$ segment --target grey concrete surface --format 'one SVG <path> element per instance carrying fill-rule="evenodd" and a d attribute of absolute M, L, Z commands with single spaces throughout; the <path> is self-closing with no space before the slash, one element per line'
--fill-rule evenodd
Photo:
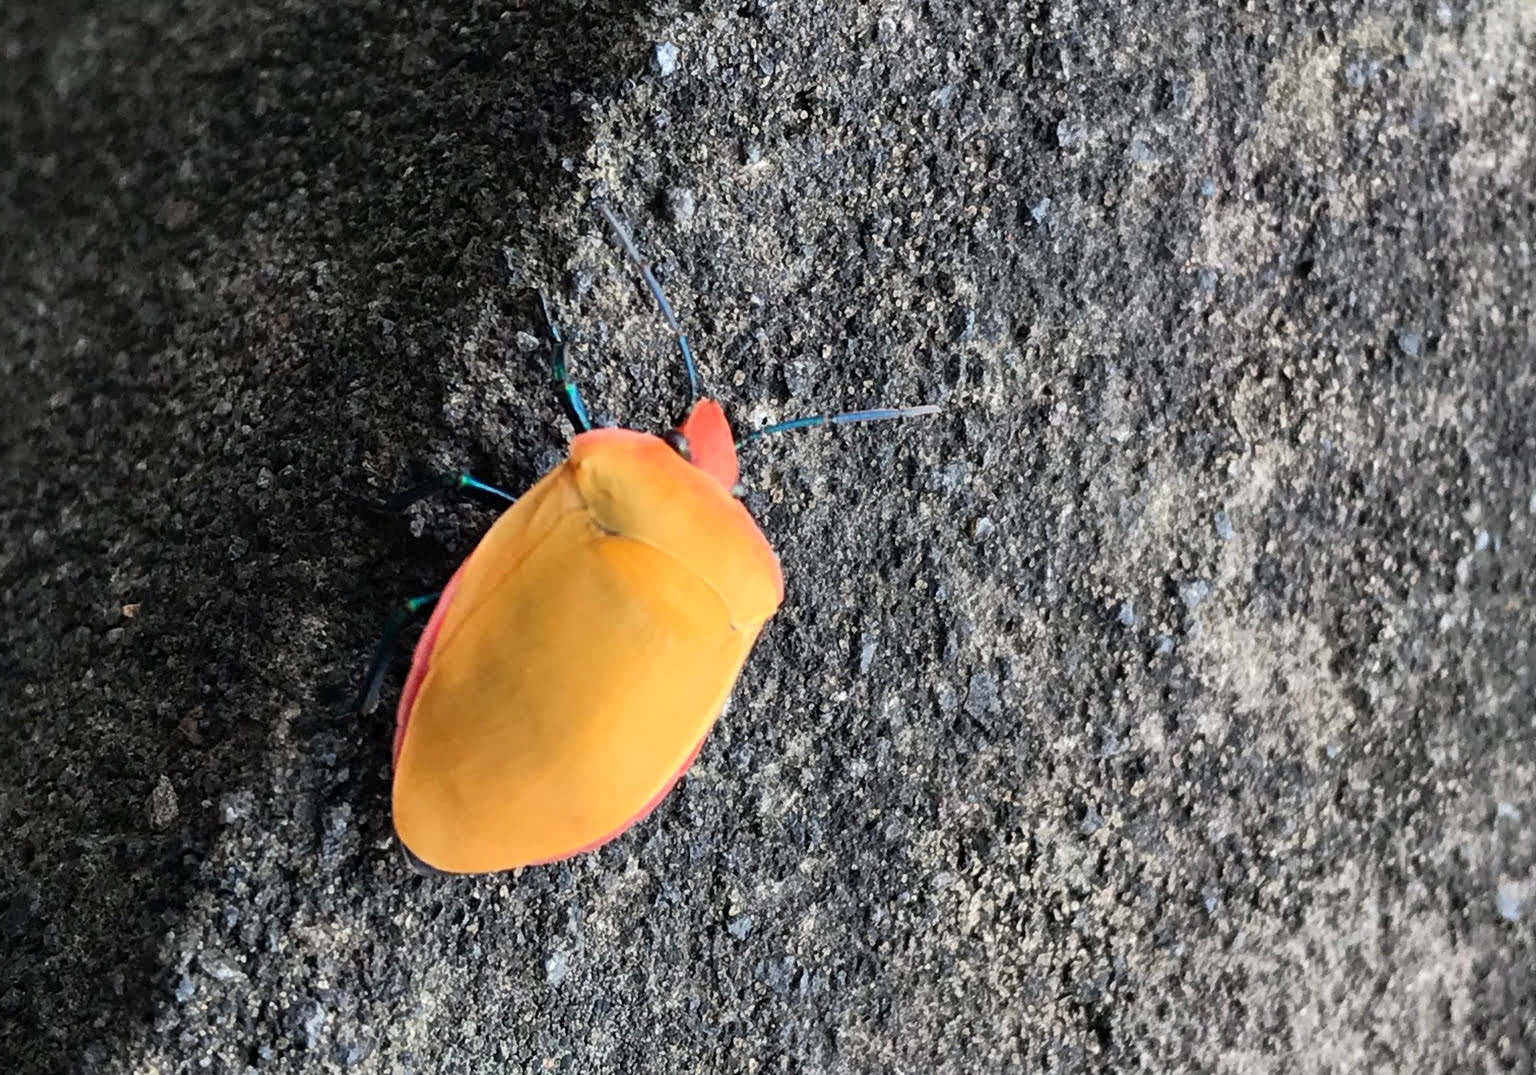
<path fill-rule="evenodd" d="M 0 687 L 6 745 L 0 752 L 0 1071 L 33 1072 L 1530 1072 L 1536 1043 L 1536 613 L 1536 5 L 1529 0 L 1398 3 L 735 3 L 13 2 L 0 9 Z M 421 880 L 394 854 L 388 819 L 389 714 L 341 714 L 392 600 L 436 587 L 489 521 L 485 510 L 444 502 L 383 522 L 353 501 L 455 466 L 521 489 L 560 458 L 567 431 L 548 389 L 532 289 L 546 287 L 574 344 L 572 366 L 604 420 L 658 429 L 676 408 L 680 383 L 664 331 L 587 204 L 594 193 L 620 204 L 694 333 L 706 381 L 740 427 L 826 408 L 941 400 L 940 419 L 767 441 L 745 461 L 746 501 L 782 553 L 789 592 L 695 770 L 652 818 L 606 849 L 566 865 L 480 880 Z"/>

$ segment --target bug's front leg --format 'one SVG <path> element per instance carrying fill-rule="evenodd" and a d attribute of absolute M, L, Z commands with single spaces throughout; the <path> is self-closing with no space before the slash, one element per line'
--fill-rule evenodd
<path fill-rule="evenodd" d="M 400 514 L 417 502 L 434 495 L 452 492 L 458 492 L 494 501 L 501 506 L 508 506 L 515 502 L 515 497 L 500 489 L 478 480 L 466 473 L 439 475 L 419 483 L 399 493 L 380 501 L 369 500 L 365 502 L 376 511 L 389 514 Z"/>
<path fill-rule="evenodd" d="M 578 434 L 591 430 L 593 426 L 578 387 L 569 377 L 565 364 L 565 342 L 552 316 L 545 293 L 541 289 L 538 294 L 550 342 L 551 354 L 552 378 L 562 408 Z"/>

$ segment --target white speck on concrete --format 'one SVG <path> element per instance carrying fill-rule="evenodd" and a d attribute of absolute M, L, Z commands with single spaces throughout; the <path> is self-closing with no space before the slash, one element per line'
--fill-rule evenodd
<path fill-rule="evenodd" d="M 1515 883 L 1506 879 L 1500 881 L 1496 891 L 1495 901 L 1499 914 L 1505 919 L 1512 922 L 1518 921 L 1522 918 L 1523 904 L 1522 894 L 1519 886 Z"/>

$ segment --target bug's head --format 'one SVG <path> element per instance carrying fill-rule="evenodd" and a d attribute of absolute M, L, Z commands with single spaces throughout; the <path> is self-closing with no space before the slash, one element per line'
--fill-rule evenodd
<path fill-rule="evenodd" d="M 684 459 L 707 473 L 729 491 L 736 489 L 739 471 L 733 435 L 720 405 L 715 400 L 703 399 L 697 402 L 675 428 L 664 435 L 664 439 Z"/>

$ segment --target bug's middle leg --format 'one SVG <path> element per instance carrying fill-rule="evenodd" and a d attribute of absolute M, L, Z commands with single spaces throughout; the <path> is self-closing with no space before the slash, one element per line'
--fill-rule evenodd
<path fill-rule="evenodd" d="M 352 706 L 353 713 L 369 714 L 376 708 L 385 675 L 399 643 L 399 636 L 403 627 L 423 611 L 431 608 L 441 595 L 441 591 L 407 599 L 396 606 L 387 620 L 361 689 Z"/>
<path fill-rule="evenodd" d="M 459 492 L 492 500 L 504 507 L 515 503 L 515 497 L 500 489 L 478 480 L 466 473 L 442 474 L 426 480 L 381 501 L 370 501 L 371 506 L 379 511 L 390 514 L 402 513 L 413 504 L 430 496 L 451 492 Z"/>

